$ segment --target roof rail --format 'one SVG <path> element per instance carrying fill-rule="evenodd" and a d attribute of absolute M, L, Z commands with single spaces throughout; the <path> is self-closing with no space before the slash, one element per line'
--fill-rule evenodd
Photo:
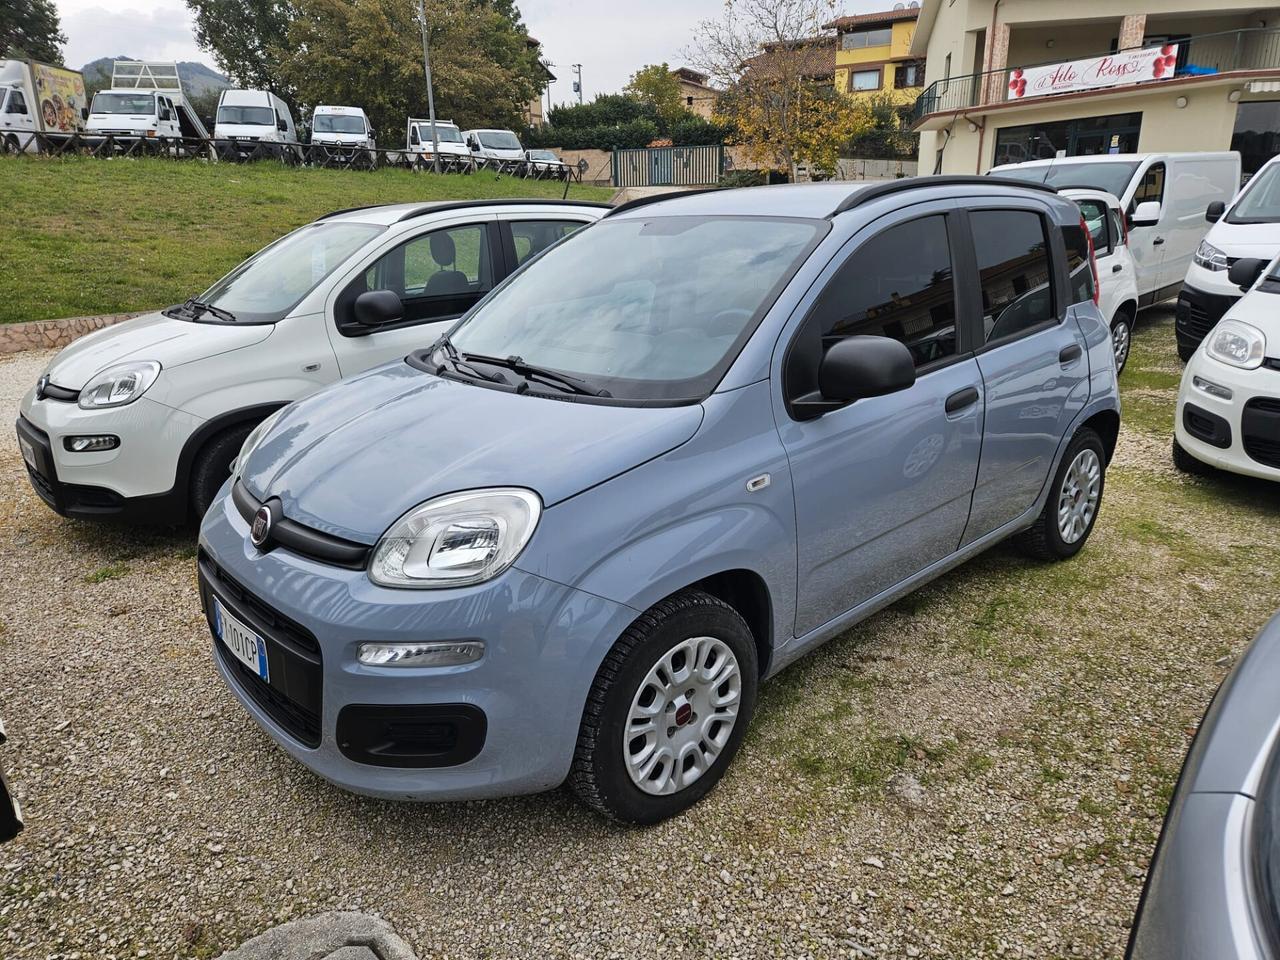
<path fill-rule="evenodd" d="M 613 208 L 604 217 L 610 217 L 616 214 L 652 204 L 657 202 L 691 196 L 719 190 L 719 187 L 708 187 L 702 189 L 683 191 L 675 191 L 667 193 L 641 197 L 635 199 L 619 205 Z"/>
<path fill-rule="evenodd" d="M 402 222 L 433 213 L 451 210 L 500 205 L 538 205 L 575 206 L 599 208 L 609 208 L 607 203 L 577 200 L 526 198 L 493 198 L 476 200 L 436 202 L 407 212 L 396 221 Z"/>
<path fill-rule="evenodd" d="M 982 185 L 1030 189 L 1056 194 L 1057 188 L 1048 184 L 986 175 L 928 175 L 904 178 L 875 184 L 850 194 L 828 215 L 828 219 L 885 196 L 913 189 L 940 186 Z"/>
<path fill-rule="evenodd" d="M 379 205 L 363 205 L 331 211 L 317 218 L 317 221 L 326 219 L 345 214 L 373 208 Z"/>

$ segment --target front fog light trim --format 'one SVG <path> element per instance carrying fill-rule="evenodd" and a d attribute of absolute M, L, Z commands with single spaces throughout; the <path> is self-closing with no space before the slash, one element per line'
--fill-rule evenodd
<path fill-rule="evenodd" d="M 113 435 L 74 435 L 64 437 L 63 444 L 65 450 L 74 453 L 82 453 L 103 452 L 117 449 L 120 445 L 120 437 Z"/>
<path fill-rule="evenodd" d="M 445 641 L 441 642 L 397 643 L 363 642 L 359 644 L 357 658 L 361 665 L 381 667 L 445 667 L 462 666 L 477 662 L 483 658 L 485 650 L 484 641 Z"/>
<path fill-rule="evenodd" d="M 1193 386 L 1197 389 L 1211 396 L 1224 400 L 1231 400 L 1233 397 L 1233 392 L 1228 388 L 1198 376 L 1193 376 Z"/>

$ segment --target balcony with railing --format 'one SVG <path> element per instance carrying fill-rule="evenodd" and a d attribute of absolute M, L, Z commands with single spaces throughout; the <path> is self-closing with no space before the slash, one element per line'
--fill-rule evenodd
<path fill-rule="evenodd" d="M 1174 80 L 1204 79 L 1255 72 L 1280 76 L 1280 29 L 1260 27 L 1234 30 L 1177 39 L 1176 65 L 1169 71 L 1142 80 L 1091 89 L 1089 93 L 1099 94 L 1133 90 Z M 930 84 L 917 99 L 909 116 L 910 129 L 920 129 L 932 118 L 999 106 L 1008 103 L 1045 104 L 1067 93 L 1027 95 L 1024 88 L 1018 88 L 1013 71 L 1056 65 L 1059 61 L 1050 61 L 941 79 Z M 1158 43 L 1137 49 L 1144 50 L 1162 45 Z M 1094 56 L 1102 57 L 1110 55 L 1104 51 Z M 1115 57 L 1133 52 L 1123 51 Z"/>

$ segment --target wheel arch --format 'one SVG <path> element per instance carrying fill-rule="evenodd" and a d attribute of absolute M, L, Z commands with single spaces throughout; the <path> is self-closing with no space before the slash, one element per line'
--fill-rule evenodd
<path fill-rule="evenodd" d="M 1121 419 L 1118 412 L 1112 409 L 1103 409 L 1093 414 L 1081 424 L 1078 429 L 1092 428 L 1099 435 L 1103 442 L 1106 461 L 1109 465 L 1117 445 Z"/>
<path fill-rule="evenodd" d="M 1125 299 L 1117 308 L 1111 320 L 1112 323 L 1119 316 L 1123 314 L 1128 318 L 1131 328 L 1135 321 L 1138 308 L 1138 304 L 1136 299 Z"/>
<path fill-rule="evenodd" d="M 179 456 L 173 490 L 175 497 L 179 498 L 184 511 L 189 507 L 191 472 L 196 459 L 208 443 L 228 429 L 258 422 L 285 406 L 292 401 L 274 401 L 249 406 L 226 412 L 204 422 L 185 442 Z"/>
<path fill-rule="evenodd" d="M 773 605 L 767 584 L 761 576 L 752 570 L 737 568 L 711 575 L 689 585 L 688 589 L 701 590 L 728 604 L 745 620 L 754 638 L 757 654 L 759 676 L 763 678 L 768 672 L 772 662 L 773 646 Z"/>

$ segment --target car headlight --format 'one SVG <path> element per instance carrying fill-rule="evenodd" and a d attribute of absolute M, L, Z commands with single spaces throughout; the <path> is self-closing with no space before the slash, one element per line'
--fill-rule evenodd
<path fill-rule="evenodd" d="M 1205 347 L 1207 355 L 1226 364 L 1246 369 L 1253 369 L 1260 366 L 1265 355 L 1266 339 L 1262 331 L 1250 325 L 1234 320 L 1227 319 L 1217 324 L 1208 336 Z"/>
<path fill-rule="evenodd" d="M 382 536 L 374 550 L 369 569 L 370 580 L 383 586 L 425 588 L 456 587 L 484 582 L 503 572 L 515 561 L 536 529 L 542 507 L 540 498 L 532 491 L 520 488 L 492 488 L 450 494 L 427 501 L 406 513 Z"/>
<path fill-rule="evenodd" d="M 1206 241 L 1201 241 L 1195 253 L 1194 257 L 1196 264 L 1208 270 L 1217 272 L 1227 270 L 1229 266 L 1226 254 Z"/>
<path fill-rule="evenodd" d="M 160 363 L 153 361 L 139 361 L 124 363 L 108 367 L 94 375 L 80 391 L 78 405 L 84 409 L 95 409 L 121 406 L 130 403 L 143 395 L 156 380 L 162 368 Z"/>
<path fill-rule="evenodd" d="M 239 478 L 243 466 L 257 446 L 274 425 L 287 407 L 282 407 L 262 421 L 251 431 L 244 441 L 236 458 L 231 465 L 231 473 L 233 477 Z"/>

